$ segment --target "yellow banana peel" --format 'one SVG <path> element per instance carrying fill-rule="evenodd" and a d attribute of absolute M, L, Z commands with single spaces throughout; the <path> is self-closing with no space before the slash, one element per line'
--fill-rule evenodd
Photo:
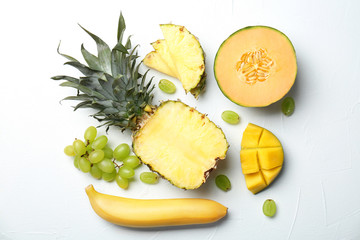
<path fill-rule="evenodd" d="M 227 208 L 221 204 L 215 201 L 207 199 L 193 198 L 163 199 L 133 199 L 109 195 L 97 192 L 91 184 L 85 189 L 92 207 L 97 214 L 104 219 L 112 223 L 123 226 L 143 228 L 150 227 L 176 226 L 179 225 L 204 224 L 214 222 L 224 217 L 227 213 Z"/>

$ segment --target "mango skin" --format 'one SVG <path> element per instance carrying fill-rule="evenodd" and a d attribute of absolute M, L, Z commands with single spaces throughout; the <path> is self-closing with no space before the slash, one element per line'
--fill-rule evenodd
<path fill-rule="evenodd" d="M 281 143 L 275 135 L 266 129 L 251 123 L 249 123 L 243 134 L 241 145 L 240 158 L 243 174 L 244 174 L 247 187 L 253 194 L 255 194 L 261 191 L 271 184 L 281 171 L 284 159 L 284 152 Z"/>

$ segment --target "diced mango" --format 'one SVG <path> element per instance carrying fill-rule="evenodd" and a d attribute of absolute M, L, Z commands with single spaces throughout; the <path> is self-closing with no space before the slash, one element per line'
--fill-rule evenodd
<path fill-rule="evenodd" d="M 241 143 L 241 147 L 244 148 L 254 148 L 258 147 L 259 140 L 263 130 L 264 129 L 256 125 L 249 123 L 246 129 L 243 134 L 243 138 Z"/>
<path fill-rule="evenodd" d="M 264 129 L 261 135 L 259 142 L 259 147 L 281 147 L 281 143 L 280 142 L 277 138 L 276 136 L 266 129 Z"/>
<path fill-rule="evenodd" d="M 255 194 L 265 188 L 267 185 L 260 171 L 256 173 L 249 174 L 245 174 L 245 179 L 247 187 L 253 194 Z"/>
<path fill-rule="evenodd" d="M 275 179 L 280 172 L 282 167 L 283 166 L 281 166 L 268 170 L 262 170 L 262 173 L 265 180 L 268 186 L 274 179 Z"/>
<path fill-rule="evenodd" d="M 258 151 L 258 156 L 259 164 L 261 167 L 261 169 L 265 169 L 267 170 L 272 169 L 277 167 L 282 166 L 283 162 L 283 157 L 284 159 L 283 153 L 283 149 L 280 147 L 276 147 L 278 148 L 259 148 Z"/>
<path fill-rule="evenodd" d="M 259 172 L 259 166 L 258 161 L 257 150 L 255 149 L 249 149 L 245 150 L 242 150 L 240 153 L 241 164 L 242 168 L 243 174 L 247 174 Z"/>
<path fill-rule="evenodd" d="M 268 186 L 278 175 L 282 168 L 284 156 L 282 145 L 275 135 L 268 130 L 250 123 L 244 131 L 241 146 L 240 156 L 243 174 L 245 175 L 246 184 L 248 189 L 255 194 Z"/>

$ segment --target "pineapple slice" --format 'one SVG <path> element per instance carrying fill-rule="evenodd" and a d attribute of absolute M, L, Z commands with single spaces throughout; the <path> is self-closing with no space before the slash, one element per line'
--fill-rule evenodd
<path fill-rule="evenodd" d="M 134 153 L 140 158 L 142 162 L 148 165 L 152 170 L 157 172 L 177 187 L 187 189 L 195 189 L 201 186 L 206 180 L 210 171 L 216 167 L 218 160 L 224 159 L 228 148 L 228 144 L 222 131 L 203 114 L 179 101 L 168 101 L 161 104 L 144 124 L 138 132 L 134 135 L 133 142 Z"/>
<path fill-rule="evenodd" d="M 160 56 L 163 60 L 168 66 L 171 70 L 174 75 L 174 77 L 179 79 L 179 76 L 174 63 L 172 60 L 172 58 L 168 47 L 165 40 L 163 38 L 152 43 L 151 44 L 155 50 Z"/>
<path fill-rule="evenodd" d="M 193 35 L 183 26 L 176 25 L 172 24 L 161 24 L 160 26 L 162 31 L 168 48 L 169 48 L 171 57 L 176 68 L 179 78 L 186 92 L 191 92 L 196 98 L 204 87 L 205 73 L 205 66 L 204 53 L 202 48 L 199 42 L 194 35 Z"/>
<path fill-rule="evenodd" d="M 173 70 L 169 66 L 163 59 L 159 53 L 155 51 L 151 51 L 153 52 L 148 53 L 143 60 L 143 63 L 147 66 L 165 74 L 176 78 L 176 75 Z"/>

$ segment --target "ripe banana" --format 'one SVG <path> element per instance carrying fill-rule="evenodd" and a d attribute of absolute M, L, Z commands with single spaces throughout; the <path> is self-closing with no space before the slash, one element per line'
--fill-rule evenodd
<path fill-rule="evenodd" d="M 202 224 L 214 222 L 224 217 L 227 213 L 227 208 L 219 203 L 212 200 L 195 198 L 181 199 L 133 199 L 114 196 L 100 193 L 96 191 L 92 185 L 90 185 L 85 189 L 93 209 L 99 216 L 108 221 L 115 224 L 130 227 L 156 227 L 182 225 L 198 224 Z"/>

